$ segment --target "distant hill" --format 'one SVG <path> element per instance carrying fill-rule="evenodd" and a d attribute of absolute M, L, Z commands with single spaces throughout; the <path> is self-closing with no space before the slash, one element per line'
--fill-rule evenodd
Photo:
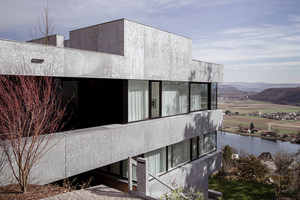
<path fill-rule="evenodd" d="M 242 91 L 238 89 L 235 87 L 228 85 L 224 85 L 220 84 L 219 87 L 218 91 L 219 95 L 220 98 L 235 99 L 246 99 L 251 95 L 257 94 L 257 92 L 247 91 Z"/>
<path fill-rule="evenodd" d="M 272 88 L 266 89 L 261 92 L 254 95 L 251 95 L 249 98 L 252 100 L 264 101 L 271 102 L 277 104 L 282 104 L 291 105 L 300 106 L 300 87 L 295 87 L 297 88 Z"/>
<path fill-rule="evenodd" d="M 287 88 L 296 87 L 300 87 L 300 84 L 288 83 L 280 83 L 276 84 L 272 83 L 256 82 L 252 83 L 246 82 L 224 82 L 226 83 L 221 83 L 218 85 L 222 86 L 226 85 L 228 86 L 232 86 L 238 89 L 238 90 L 245 91 L 249 91 L 260 92 L 264 90 L 264 89 L 271 88 Z"/>

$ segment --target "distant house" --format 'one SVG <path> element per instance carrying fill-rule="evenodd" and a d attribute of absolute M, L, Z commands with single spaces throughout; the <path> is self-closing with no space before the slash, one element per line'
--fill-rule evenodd
<path fill-rule="evenodd" d="M 267 136 L 267 132 L 261 132 L 260 135 L 263 136 Z"/>
<path fill-rule="evenodd" d="M 255 132 L 261 132 L 261 129 L 255 128 L 254 128 L 250 131 Z"/>
<path fill-rule="evenodd" d="M 294 160 L 296 159 L 292 159 L 290 165 L 286 168 L 291 170 L 295 169 L 298 169 L 299 168 L 299 164 Z"/>
<path fill-rule="evenodd" d="M 262 152 L 260 156 L 257 157 L 260 159 L 264 161 L 273 161 L 274 163 L 275 159 L 270 152 L 263 152 L 263 154 Z"/>
<path fill-rule="evenodd" d="M 239 159 L 239 155 L 237 154 L 232 154 L 231 157 L 233 159 Z"/>
<path fill-rule="evenodd" d="M 267 132 L 266 136 L 267 135 L 269 137 L 276 137 L 276 133 L 274 132 Z"/>
<path fill-rule="evenodd" d="M 230 110 L 226 110 L 225 113 L 226 115 L 230 115 L 231 113 L 231 111 Z"/>
<path fill-rule="evenodd" d="M 242 133 L 251 133 L 251 131 L 250 130 L 245 128 L 241 128 L 239 131 Z"/>

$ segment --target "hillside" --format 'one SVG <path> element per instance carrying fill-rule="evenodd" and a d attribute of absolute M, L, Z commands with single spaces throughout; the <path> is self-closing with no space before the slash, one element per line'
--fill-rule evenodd
<path fill-rule="evenodd" d="M 266 89 L 261 92 L 257 94 L 253 95 L 250 96 L 249 99 L 254 100 L 271 102 L 277 104 L 291 105 L 300 106 L 300 87 L 296 87 L 298 88 L 272 88 Z"/>
<path fill-rule="evenodd" d="M 254 83 L 248 82 L 226 82 L 219 84 L 222 85 L 233 86 L 239 90 L 244 91 L 251 91 L 260 92 L 264 90 L 264 89 L 273 88 L 289 88 L 300 87 L 300 84 L 292 83 L 273 83 L 255 82 Z"/>
<path fill-rule="evenodd" d="M 247 99 L 248 97 L 248 96 L 256 94 L 258 92 L 246 91 L 242 91 L 238 89 L 237 88 L 230 85 L 221 85 L 220 83 L 219 88 L 219 96 L 220 98 L 229 99 Z"/>

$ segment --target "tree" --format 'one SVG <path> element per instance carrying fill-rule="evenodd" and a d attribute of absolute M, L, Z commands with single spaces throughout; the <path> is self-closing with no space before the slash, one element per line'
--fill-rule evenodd
<path fill-rule="evenodd" d="M 251 122 L 250 126 L 250 130 L 253 130 L 251 129 L 255 128 L 253 123 Z"/>
<path fill-rule="evenodd" d="M 47 1 L 47 5 L 44 9 L 44 13 L 41 13 L 41 16 L 38 17 L 37 25 L 35 28 L 34 33 L 30 28 L 29 33 L 29 34 L 32 40 L 32 42 L 43 43 L 41 44 L 51 45 L 55 45 L 56 38 L 52 36 L 54 32 L 55 26 L 53 18 L 52 19 L 49 15 L 50 9 L 48 6 L 48 2 Z"/>
<path fill-rule="evenodd" d="M 240 124 L 238 124 L 239 131 L 240 130 L 242 129 L 242 125 Z"/>
<path fill-rule="evenodd" d="M 240 170 L 240 174 L 242 178 L 252 181 L 256 178 L 263 178 L 268 172 L 267 166 L 264 164 L 262 164 L 260 159 L 254 158 L 256 157 L 253 154 L 243 157 L 240 159 L 241 163 L 238 168 Z"/>
<path fill-rule="evenodd" d="M 221 172 L 225 175 L 227 175 L 231 169 L 234 165 L 235 164 L 233 159 L 232 158 L 233 151 L 232 147 L 231 147 L 228 145 L 226 145 L 223 150 L 222 161 L 222 165 Z"/>
<path fill-rule="evenodd" d="M 279 176 L 278 188 L 279 190 L 279 195 L 281 195 L 281 188 L 284 186 L 288 187 L 291 183 L 291 175 L 292 171 L 289 167 L 295 155 L 291 153 L 289 153 L 283 149 L 280 149 L 279 151 L 278 149 L 274 155 L 276 168 L 277 168 L 276 172 Z M 285 181 L 283 182 L 282 176 L 286 177 L 285 178 Z"/>
<path fill-rule="evenodd" d="M 16 180 L 21 187 L 24 194 L 27 192 L 28 179 L 32 168 L 43 155 L 57 143 L 54 140 L 55 133 L 61 130 L 64 125 L 62 121 L 63 116 L 66 109 L 61 107 L 61 95 L 58 91 L 52 77 L 45 77 L 24 76 L 18 75 L 14 76 L 0 75 L 0 146 L 7 158 L 9 165 Z M 17 167 L 14 167 L 15 162 Z"/>
<path fill-rule="evenodd" d="M 165 193 L 160 197 L 157 199 L 164 200 L 203 200 L 204 198 L 204 196 L 202 192 L 203 191 L 193 192 L 190 190 L 189 190 L 186 192 L 185 193 L 181 187 L 179 187 L 172 191 L 170 195 L 169 195 L 166 193 Z"/>

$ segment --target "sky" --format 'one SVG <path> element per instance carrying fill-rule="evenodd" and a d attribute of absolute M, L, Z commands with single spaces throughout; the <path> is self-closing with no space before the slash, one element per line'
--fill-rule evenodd
<path fill-rule="evenodd" d="M 193 42 L 192 50 L 193 54 L 191 58 L 224 65 L 224 82 L 257 82 L 280 83 L 300 83 L 300 0 L 109 0 L 48 0 L 48 6 L 50 10 L 49 15 L 53 18 L 55 25 L 55 33 L 62 35 L 67 39 L 69 31 L 113 20 L 124 18 L 147 25 L 190 38 Z M 30 40 L 29 29 L 34 30 L 38 20 L 47 4 L 47 0 L 0 0 L 0 38 L 21 41 Z"/>

